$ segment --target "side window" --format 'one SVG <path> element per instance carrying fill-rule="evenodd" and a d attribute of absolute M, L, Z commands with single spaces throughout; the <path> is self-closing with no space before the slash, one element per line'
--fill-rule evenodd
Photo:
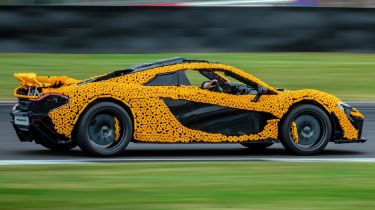
<path fill-rule="evenodd" d="M 173 72 L 175 73 L 162 74 L 158 75 L 145 84 L 145 86 L 175 86 L 179 85 L 178 72 Z"/>
<path fill-rule="evenodd" d="M 179 71 L 171 73 L 160 74 L 156 76 L 145 84 L 145 86 L 179 86 L 177 85 L 192 86 L 201 87 L 202 83 L 208 81 L 210 81 L 210 79 L 203 75 L 200 71 L 196 70 L 179 70 Z"/>
<path fill-rule="evenodd" d="M 210 79 L 203 75 L 200 71 L 196 70 L 184 70 L 185 74 L 187 78 L 187 79 L 192 86 L 201 87 L 202 83 L 208 81 L 210 81 Z"/>

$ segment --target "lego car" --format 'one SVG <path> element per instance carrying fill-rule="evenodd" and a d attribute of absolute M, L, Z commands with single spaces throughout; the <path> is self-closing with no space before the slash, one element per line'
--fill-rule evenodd
<path fill-rule="evenodd" d="M 362 143 L 367 140 L 361 137 L 364 117 L 360 112 L 333 95 L 312 89 L 289 91 L 272 87 L 256 77 L 229 65 L 201 60 L 192 60 L 181 58 L 173 58 L 150 63 L 142 64 L 83 80 L 77 80 L 64 76 L 38 76 L 32 73 L 20 73 L 14 75 L 21 85 L 14 90 L 14 94 L 19 100 L 11 112 L 13 125 L 20 141 L 33 141 L 52 150 L 69 150 L 78 145 L 84 152 L 97 156 L 113 156 L 121 154 L 130 142 L 141 143 L 238 143 L 251 149 L 263 149 L 275 143 L 282 143 L 287 150 L 299 155 L 313 155 L 322 151 L 329 142 L 338 143 Z"/>

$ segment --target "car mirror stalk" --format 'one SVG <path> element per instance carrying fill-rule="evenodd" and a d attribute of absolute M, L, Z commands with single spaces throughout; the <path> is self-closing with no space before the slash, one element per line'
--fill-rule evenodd
<path fill-rule="evenodd" d="M 268 91 L 269 90 L 265 87 L 261 85 L 259 85 L 258 88 L 256 96 L 255 96 L 253 100 L 252 98 L 252 102 L 257 102 L 263 94 L 267 93 Z"/>

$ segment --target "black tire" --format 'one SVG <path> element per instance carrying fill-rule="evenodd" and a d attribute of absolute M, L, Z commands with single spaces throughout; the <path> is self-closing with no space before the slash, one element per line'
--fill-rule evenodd
<path fill-rule="evenodd" d="M 280 129 L 281 142 L 286 149 L 298 155 L 314 155 L 320 153 L 327 145 L 330 140 L 332 132 L 332 125 L 330 119 L 324 111 L 320 108 L 314 105 L 304 104 L 296 107 L 292 110 L 282 122 Z M 298 143 L 293 139 L 292 134 L 292 123 L 295 122 L 297 127 L 298 135 Z"/>
<path fill-rule="evenodd" d="M 74 141 L 67 143 L 63 144 L 51 143 L 53 142 L 40 141 L 38 143 L 46 148 L 47 148 L 53 151 L 68 151 L 72 149 L 77 146 L 77 143 Z"/>
<path fill-rule="evenodd" d="M 83 115 L 77 127 L 77 142 L 82 151 L 94 156 L 99 156 L 103 157 L 116 156 L 122 153 L 132 139 L 133 131 L 133 126 L 132 121 L 128 113 L 119 105 L 111 102 L 100 102 L 89 108 Z M 119 130 L 118 135 L 116 133 L 116 121 L 119 122 L 117 126 Z"/>
<path fill-rule="evenodd" d="M 253 143 L 241 143 L 241 145 L 250 149 L 250 150 L 259 151 L 264 150 L 274 144 L 272 142 L 268 143 L 261 143 L 255 142 Z"/>

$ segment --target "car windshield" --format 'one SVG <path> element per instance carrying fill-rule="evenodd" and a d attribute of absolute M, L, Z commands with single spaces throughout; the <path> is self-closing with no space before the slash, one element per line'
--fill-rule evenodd
<path fill-rule="evenodd" d="M 242 85 L 246 85 L 247 86 L 251 85 L 250 83 L 241 77 L 239 80 L 239 76 L 228 73 L 228 72 L 217 70 L 218 71 L 214 71 L 214 73 L 223 78 L 226 82 L 230 82 Z"/>

